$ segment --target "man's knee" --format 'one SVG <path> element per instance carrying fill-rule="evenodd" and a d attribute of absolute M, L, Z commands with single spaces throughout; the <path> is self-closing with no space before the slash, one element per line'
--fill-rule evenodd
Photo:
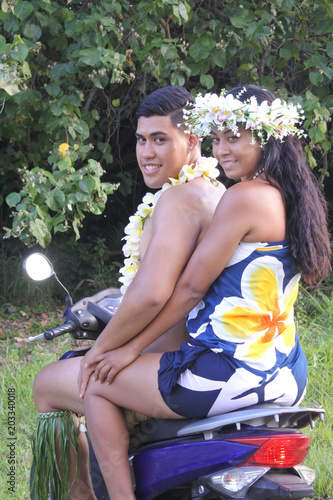
<path fill-rule="evenodd" d="M 51 364 L 44 367 L 35 377 L 33 385 L 33 398 L 37 411 L 42 413 L 49 411 L 48 399 L 48 395 L 50 392 L 50 380 L 54 381 L 54 376 L 50 378 L 50 366 L 55 363 L 51 363 Z"/>

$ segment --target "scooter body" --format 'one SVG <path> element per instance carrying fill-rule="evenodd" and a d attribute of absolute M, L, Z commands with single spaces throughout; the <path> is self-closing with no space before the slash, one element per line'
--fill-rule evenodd
<path fill-rule="evenodd" d="M 282 407 L 275 404 L 263 404 L 204 419 L 188 419 L 166 420 L 150 419 L 135 426 L 131 433 L 129 455 L 136 497 L 140 500 L 165 499 L 214 499 L 275 500 L 290 498 L 300 499 L 313 497 L 312 483 L 315 477 L 314 471 L 303 465 L 311 439 L 299 430 L 309 425 L 313 427 L 316 418 L 323 419 L 324 409 L 296 407 Z M 96 339 L 115 312 L 121 299 L 118 288 L 109 288 L 69 306 L 66 311 L 64 324 L 28 340 L 32 341 L 41 338 L 49 340 L 69 332 L 74 339 Z M 96 496 L 100 500 L 109 500 L 102 474 L 90 443 L 91 476 Z M 83 355 L 87 350 L 69 351 L 60 359 Z"/>

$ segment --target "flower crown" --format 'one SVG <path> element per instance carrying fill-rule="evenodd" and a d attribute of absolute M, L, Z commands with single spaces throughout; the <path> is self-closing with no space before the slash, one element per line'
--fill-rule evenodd
<path fill-rule="evenodd" d="M 209 135 L 212 128 L 216 127 L 220 130 L 229 129 L 239 136 L 238 124 L 240 124 L 246 129 L 251 129 L 251 144 L 255 143 L 254 131 L 259 138 L 262 145 L 266 144 L 270 136 L 282 141 L 284 137 L 290 135 L 305 136 L 304 131 L 295 126 L 304 120 L 304 112 L 300 105 L 295 105 L 284 102 L 279 99 L 275 99 L 269 106 L 266 100 L 259 105 L 254 96 L 242 103 L 238 98 L 242 93 L 246 92 L 246 88 L 244 88 L 235 98 L 232 94 L 225 95 L 227 91 L 223 89 L 220 95 L 208 93 L 204 96 L 200 93 L 197 95 L 193 109 L 183 109 L 185 124 L 188 128 L 187 133 L 198 135 L 202 138 Z M 266 137 L 262 134 L 266 132 Z"/>

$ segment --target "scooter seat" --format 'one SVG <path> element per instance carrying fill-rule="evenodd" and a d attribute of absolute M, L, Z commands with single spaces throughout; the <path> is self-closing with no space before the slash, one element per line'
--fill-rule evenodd
<path fill-rule="evenodd" d="M 224 427 L 233 426 L 238 430 L 244 425 L 255 427 L 280 428 L 295 428 L 300 429 L 309 425 L 313 427 L 315 419 L 320 418 L 322 421 L 325 410 L 320 408 L 288 407 L 284 407 L 274 404 L 262 404 L 215 416 L 201 419 L 149 419 L 135 426 L 131 432 L 130 445 L 130 450 L 133 450 L 142 444 L 153 443 L 157 441 L 173 439 L 194 434 L 203 434 L 203 439 L 210 439 L 215 431 Z"/>

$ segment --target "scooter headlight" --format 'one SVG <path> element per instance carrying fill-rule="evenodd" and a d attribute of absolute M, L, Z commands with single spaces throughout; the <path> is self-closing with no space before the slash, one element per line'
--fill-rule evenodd
<path fill-rule="evenodd" d="M 216 491 L 227 495 L 232 498 L 243 498 L 246 494 L 249 488 L 261 477 L 271 469 L 268 467 L 254 467 L 248 466 L 246 467 L 239 467 L 209 476 L 206 479 L 208 486 Z"/>

